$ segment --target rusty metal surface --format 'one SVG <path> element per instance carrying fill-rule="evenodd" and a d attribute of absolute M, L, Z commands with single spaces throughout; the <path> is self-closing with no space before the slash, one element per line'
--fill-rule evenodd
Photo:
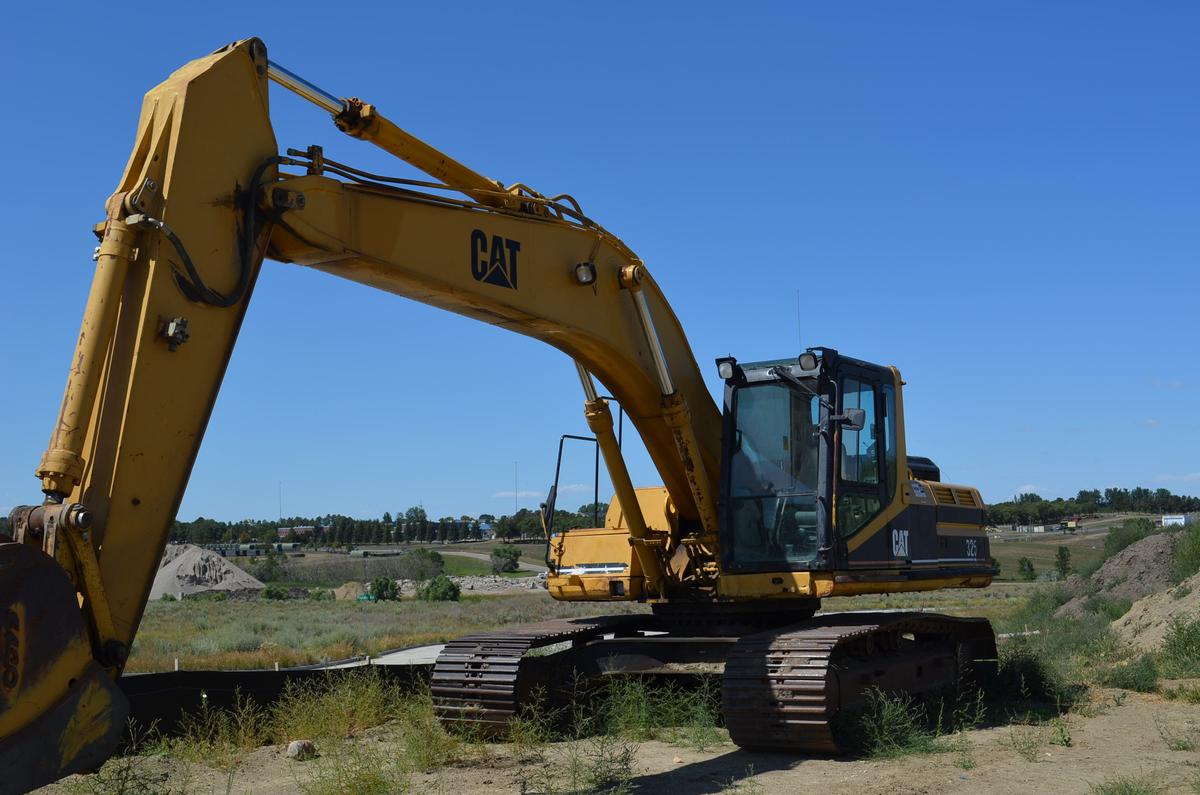
<path fill-rule="evenodd" d="M 840 712 L 861 706 L 868 688 L 919 693 L 953 689 L 968 678 L 983 679 L 995 669 L 995 643 L 990 624 L 984 619 L 968 619 L 926 614 L 866 613 L 823 616 L 792 628 L 742 637 L 727 658 L 722 684 L 723 714 L 732 740 L 743 749 L 811 753 L 836 753 L 844 750 L 835 734 L 835 721 Z"/>
<path fill-rule="evenodd" d="M 431 688 L 436 713 L 443 725 L 487 735 L 501 733 L 534 688 L 541 684 L 545 670 L 522 662 L 522 657 L 530 650 L 565 642 L 580 644 L 609 635 L 631 634 L 655 626 L 654 617 L 647 615 L 624 615 L 582 619 L 559 619 L 511 628 L 503 631 L 480 633 L 457 639 L 447 644 L 434 665 Z"/>

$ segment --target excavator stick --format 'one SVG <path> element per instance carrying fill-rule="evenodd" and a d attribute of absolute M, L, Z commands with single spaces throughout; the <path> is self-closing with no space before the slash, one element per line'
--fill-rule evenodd
<path fill-rule="evenodd" d="M 276 177 L 277 147 L 268 114 L 266 49 L 252 38 L 186 64 L 145 96 L 131 158 L 113 196 L 106 203 L 92 286 L 68 376 L 62 407 L 37 473 L 46 503 L 16 508 L 12 536 L 0 538 L 0 617 L 3 628 L 3 671 L 0 677 L 0 792 L 27 791 L 72 773 L 98 767 L 116 748 L 125 729 L 127 705 L 117 685 L 243 317 L 261 262 L 269 227 L 256 213 L 260 187 Z"/>

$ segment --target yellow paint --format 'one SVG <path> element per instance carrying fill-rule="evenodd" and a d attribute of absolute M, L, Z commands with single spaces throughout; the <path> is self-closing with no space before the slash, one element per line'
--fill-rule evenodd
<path fill-rule="evenodd" d="M 986 537 L 986 531 L 981 525 L 965 523 L 941 522 L 937 522 L 936 527 L 937 535 L 951 537 Z"/>
<path fill-rule="evenodd" d="M 52 659 L 29 658 L 30 633 L 38 631 L 36 627 L 28 627 L 25 621 L 25 606 L 18 601 L 8 606 L 20 619 L 21 629 L 17 634 L 19 661 L 19 673 L 17 687 L 0 691 L 5 697 L 0 699 L 0 738 L 10 736 L 31 724 L 64 697 L 71 679 L 78 679 L 92 662 L 91 647 L 80 624 L 78 634 Z M 79 621 L 79 613 L 71 602 L 64 606 L 71 612 L 63 616 L 62 621 Z"/>
<path fill-rule="evenodd" d="M 111 728 L 113 707 L 111 693 L 101 685 L 96 673 L 86 679 L 77 708 L 73 713 L 58 740 L 60 768 L 65 768 L 83 749 L 103 739 Z"/>

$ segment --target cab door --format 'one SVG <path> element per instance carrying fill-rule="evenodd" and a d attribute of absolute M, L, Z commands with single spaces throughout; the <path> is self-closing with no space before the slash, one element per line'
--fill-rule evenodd
<path fill-rule="evenodd" d="M 839 413 L 844 414 L 847 409 L 861 409 L 864 413 L 863 427 L 854 431 L 842 424 L 837 430 L 835 446 L 834 499 L 835 511 L 834 522 L 841 560 L 849 562 L 852 554 L 856 562 L 884 564 L 909 557 L 903 538 L 893 539 L 891 533 L 879 532 L 882 515 L 892 501 L 897 483 L 897 429 L 895 387 L 889 369 L 844 364 L 839 375 Z"/>

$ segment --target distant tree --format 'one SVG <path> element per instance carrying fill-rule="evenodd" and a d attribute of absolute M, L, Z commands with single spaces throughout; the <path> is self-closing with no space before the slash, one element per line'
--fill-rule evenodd
<path fill-rule="evenodd" d="M 1026 557 L 1022 557 L 1018 562 L 1018 575 L 1022 580 L 1031 581 L 1036 579 L 1036 572 L 1031 560 Z"/>
<path fill-rule="evenodd" d="M 369 587 L 370 594 L 374 597 L 376 601 L 396 601 L 400 599 L 400 591 L 395 580 L 389 577 L 381 576 L 372 580 Z"/>
<path fill-rule="evenodd" d="M 405 521 L 412 523 L 423 522 L 428 519 L 427 515 L 423 507 L 415 506 L 406 510 L 404 516 Z"/>
<path fill-rule="evenodd" d="M 513 545 L 503 544 L 494 548 L 491 553 L 490 558 L 493 573 L 511 572 L 519 570 L 519 559 L 523 551 L 518 547 Z"/>
<path fill-rule="evenodd" d="M 609 505 L 610 504 L 603 502 L 598 503 L 590 503 L 580 506 L 577 513 L 585 522 L 583 526 L 590 527 L 595 526 L 593 516 L 598 517 L 598 522 L 603 524 Z"/>
<path fill-rule="evenodd" d="M 388 512 L 384 512 L 382 519 L 382 522 L 386 525 L 393 525 L 393 520 L 391 514 Z"/>
<path fill-rule="evenodd" d="M 496 521 L 496 517 L 493 515 L 485 513 L 486 514 L 480 514 L 478 518 L 478 522 L 491 524 Z"/>
<path fill-rule="evenodd" d="M 1065 546 L 1058 546 L 1056 554 L 1055 568 L 1060 578 L 1065 579 L 1069 574 L 1071 570 L 1070 557 L 1070 550 Z"/>

